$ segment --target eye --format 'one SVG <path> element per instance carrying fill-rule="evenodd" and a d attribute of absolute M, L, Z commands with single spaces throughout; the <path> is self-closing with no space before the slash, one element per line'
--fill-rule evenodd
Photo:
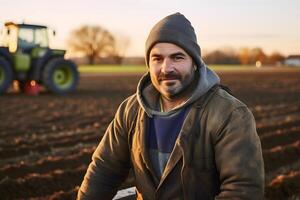
<path fill-rule="evenodd" d="M 159 62 L 163 59 L 160 57 L 152 57 L 151 60 L 153 62 Z"/>
<path fill-rule="evenodd" d="M 175 62 L 183 60 L 185 58 L 183 56 L 177 55 L 178 56 L 174 56 L 173 59 Z"/>

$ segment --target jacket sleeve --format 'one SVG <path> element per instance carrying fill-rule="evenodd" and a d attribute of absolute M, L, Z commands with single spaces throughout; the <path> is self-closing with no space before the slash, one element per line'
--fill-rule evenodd
<path fill-rule="evenodd" d="M 125 114 L 125 104 L 127 103 L 122 103 L 118 109 L 114 118 L 108 127 L 103 137 L 95 151 L 92 157 L 92 161 L 89 166 L 85 175 L 84 179 L 78 192 L 77 199 L 84 200 L 107 199 L 112 199 L 115 194 L 116 194 L 118 186 L 124 181 L 128 174 L 130 167 L 130 161 L 127 132 L 127 128 Z"/>
<path fill-rule="evenodd" d="M 235 199 L 244 200 L 258 200 L 263 199 L 264 193 L 264 167 L 260 140 L 257 134 L 256 129 L 255 121 L 253 116 L 246 106 L 242 106 L 235 109 L 224 122 L 217 132 L 215 143 L 215 159 L 220 179 L 220 193 L 215 198 L 215 200 Z"/>

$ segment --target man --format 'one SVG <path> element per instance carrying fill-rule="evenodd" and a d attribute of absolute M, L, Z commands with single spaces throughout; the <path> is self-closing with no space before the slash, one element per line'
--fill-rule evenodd
<path fill-rule="evenodd" d="M 203 63 L 194 30 L 189 21 L 179 12 L 160 20 L 152 29 L 146 42 L 146 63 L 149 68 L 149 72 L 141 78 L 135 94 L 124 101 L 120 106 L 114 118 L 93 155 L 93 160 L 90 165 L 78 193 L 78 199 L 112 199 L 116 192 L 118 187 L 127 176 L 130 168 L 132 168 L 135 179 L 137 191 L 137 199 L 184 199 L 188 200 L 197 199 L 253 199 L 257 200 L 263 198 L 264 182 L 263 162 L 260 141 L 256 132 L 255 122 L 253 116 L 246 106 L 219 86 L 219 77 Z"/>

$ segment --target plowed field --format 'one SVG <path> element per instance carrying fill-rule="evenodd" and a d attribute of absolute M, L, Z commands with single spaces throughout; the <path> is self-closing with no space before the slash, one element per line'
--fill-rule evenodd
<path fill-rule="evenodd" d="M 59 96 L 44 92 L 37 96 L 27 96 L 23 94 L 9 93 L 0 97 L 0 199 L 75 199 L 77 191 L 89 163 L 92 153 L 99 142 L 107 126 L 121 101 L 135 91 L 140 75 L 101 75 L 97 76 L 82 76 L 79 88 L 76 93 L 65 96 Z M 219 72 L 223 84 L 229 86 L 235 95 L 249 106 L 256 119 L 258 133 L 261 139 L 265 164 L 266 178 L 266 199 L 300 199 L 300 70 L 288 70 L 236 72 Z"/>

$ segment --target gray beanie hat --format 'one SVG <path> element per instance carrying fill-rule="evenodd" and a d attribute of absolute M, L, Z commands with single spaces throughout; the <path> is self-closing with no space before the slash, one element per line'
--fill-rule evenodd
<path fill-rule="evenodd" d="M 182 48 L 192 57 L 195 63 L 199 68 L 201 65 L 201 52 L 200 47 L 197 43 L 197 38 L 194 29 L 191 24 L 189 20 L 183 15 L 179 13 L 175 13 L 164 18 L 157 23 L 152 29 L 147 39 L 146 44 L 146 58 L 145 56 L 147 66 L 149 66 L 149 58 L 150 52 L 152 48 L 155 44 L 164 42 L 168 43 L 172 43 Z"/>

